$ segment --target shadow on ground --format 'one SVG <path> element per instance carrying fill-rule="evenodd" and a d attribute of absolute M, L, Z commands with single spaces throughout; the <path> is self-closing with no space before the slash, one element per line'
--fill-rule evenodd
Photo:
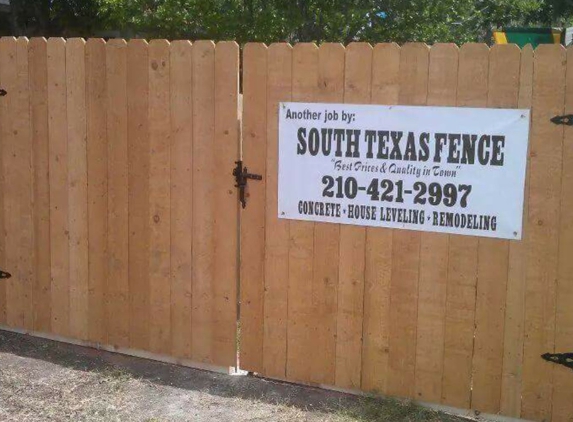
<path fill-rule="evenodd" d="M 232 376 L 204 371 L 46 340 L 24 335 L 0 331 L 0 403 L 11 412 L 3 417 L 12 416 L 14 420 L 58 420 L 77 417 L 86 420 L 144 420 L 148 421 L 181 420 L 205 421 L 209 420 L 336 421 L 457 421 L 468 420 L 390 400 L 362 398 L 346 394 L 245 376 Z M 50 392 L 55 392 L 54 399 L 62 401 L 45 415 L 46 404 L 36 408 L 35 402 L 51 403 Z M 103 398 L 95 400 L 99 388 L 109 384 L 111 378 L 114 387 L 101 392 Z M 37 395 L 27 402 L 21 394 Z M 58 409 L 71 406 L 61 415 Z M 39 412 L 43 415 L 37 419 L 34 415 Z M 86 405 L 91 411 L 84 412 Z"/>

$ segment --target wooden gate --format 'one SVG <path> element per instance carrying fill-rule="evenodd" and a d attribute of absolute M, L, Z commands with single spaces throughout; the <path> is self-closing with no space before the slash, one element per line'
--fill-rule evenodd
<path fill-rule="evenodd" d="M 0 268 L 11 271 L 13 278 L 0 281 L 0 326 L 115 348 L 130 353 L 152 352 L 154 357 L 172 357 L 215 366 L 236 366 L 237 229 L 238 215 L 231 171 L 239 151 L 238 96 L 239 47 L 231 41 L 222 43 L 154 40 L 150 42 L 116 40 L 48 39 L 3 38 L 0 42 L 0 85 L 8 94 L 0 99 L 1 152 L 0 191 Z"/>
<path fill-rule="evenodd" d="M 265 376 L 306 383 L 382 393 L 489 413 L 539 420 L 570 421 L 573 416 L 573 376 L 570 369 L 541 360 L 541 353 L 573 352 L 573 132 L 573 127 L 553 124 L 549 118 L 573 111 L 573 51 L 553 44 L 521 50 L 513 45 L 497 45 L 490 49 L 483 44 L 438 44 L 430 48 L 423 44 L 352 44 L 345 48 L 339 44 L 247 45 L 244 52 L 243 158 L 251 171 L 265 175 L 263 182 L 249 183 L 249 202 L 241 217 L 241 367 Z M 279 101 L 366 103 L 474 107 L 533 108 L 523 240 L 515 241 L 277 219 L 277 143 L 278 105 Z"/>

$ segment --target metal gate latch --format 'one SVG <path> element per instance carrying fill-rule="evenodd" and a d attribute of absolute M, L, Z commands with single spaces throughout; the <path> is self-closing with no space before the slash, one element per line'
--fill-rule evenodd
<path fill-rule="evenodd" d="M 564 125 L 573 126 L 573 114 L 569 114 L 569 115 L 556 116 L 550 119 L 551 122 L 555 124 L 560 124 Z"/>
<path fill-rule="evenodd" d="M 241 160 L 235 162 L 237 166 L 234 168 L 232 173 L 235 178 L 236 183 L 235 187 L 239 188 L 239 200 L 243 208 L 247 207 L 246 206 L 245 188 L 249 179 L 254 180 L 262 180 L 262 175 L 248 173 L 248 170 L 245 166 L 244 168 Z"/>
<path fill-rule="evenodd" d="M 0 279 L 6 279 L 11 278 L 11 274 L 7 272 L 0 270 Z"/>
<path fill-rule="evenodd" d="M 546 353 L 541 356 L 544 360 L 558 364 L 563 365 L 569 368 L 573 369 L 573 353 L 564 353 L 554 354 Z"/>
<path fill-rule="evenodd" d="M 4 96 L 7 95 L 7 91 L 4 89 L 0 89 L 0 96 Z"/>

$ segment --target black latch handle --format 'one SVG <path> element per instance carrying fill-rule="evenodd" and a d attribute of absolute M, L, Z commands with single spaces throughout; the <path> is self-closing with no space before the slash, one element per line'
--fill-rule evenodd
<path fill-rule="evenodd" d="M 243 208 L 247 207 L 246 206 L 245 188 L 249 179 L 254 180 L 262 180 L 262 175 L 248 173 L 248 168 L 244 167 L 242 161 L 236 161 L 236 167 L 234 168 L 232 173 L 235 178 L 236 183 L 235 187 L 239 188 L 239 200 Z"/>
<path fill-rule="evenodd" d="M 4 96 L 7 95 L 7 91 L 4 89 L 0 89 L 0 96 Z"/>
<path fill-rule="evenodd" d="M 550 119 L 551 122 L 555 124 L 559 124 L 564 125 L 573 126 L 573 114 L 567 114 L 569 115 L 556 116 Z"/>
<path fill-rule="evenodd" d="M 7 272 L 0 270 L 0 279 L 7 279 L 11 278 L 11 274 Z"/>

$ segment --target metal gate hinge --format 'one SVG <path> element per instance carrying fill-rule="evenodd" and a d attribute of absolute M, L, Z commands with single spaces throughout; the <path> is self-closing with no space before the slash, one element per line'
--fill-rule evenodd
<path fill-rule="evenodd" d="M 573 369 L 573 353 L 564 353 L 554 354 L 546 353 L 541 356 L 544 360 L 558 364 L 563 365 L 569 368 Z"/>
<path fill-rule="evenodd" d="M 7 95 L 7 91 L 4 89 L 0 89 L 0 96 L 4 96 Z"/>
<path fill-rule="evenodd" d="M 7 272 L 0 270 L 0 279 L 6 279 L 11 278 L 11 274 Z"/>
<path fill-rule="evenodd" d="M 245 188 L 249 179 L 254 180 L 262 180 L 262 175 L 248 173 L 247 167 L 243 167 L 243 162 L 239 160 L 235 162 L 237 166 L 234 168 L 232 173 L 235 178 L 236 183 L 235 187 L 239 188 L 239 200 L 243 208 L 247 207 L 246 206 Z"/>
<path fill-rule="evenodd" d="M 551 122 L 555 124 L 560 124 L 564 125 L 573 126 L 573 114 L 567 114 L 569 115 L 556 116 L 550 119 Z"/>

